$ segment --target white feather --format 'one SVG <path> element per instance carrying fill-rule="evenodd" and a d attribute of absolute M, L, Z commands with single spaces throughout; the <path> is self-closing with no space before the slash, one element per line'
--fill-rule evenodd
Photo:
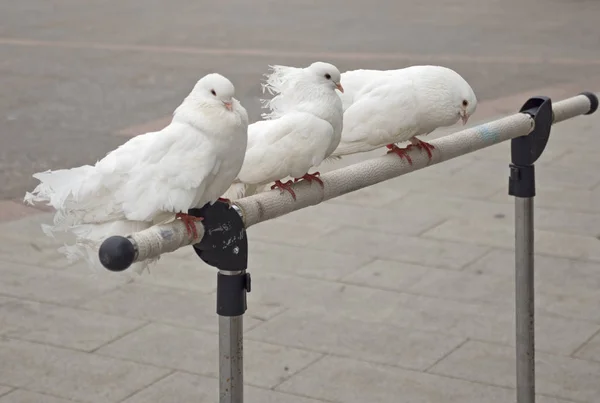
<path fill-rule="evenodd" d="M 268 189 L 267 184 L 289 177 L 299 178 L 306 174 L 311 168 L 317 166 L 334 151 L 340 141 L 343 124 L 343 113 L 341 100 L 335 91 L 340 80 L 340 74 L 336 67 L 327 63 L 317 62 L 306 68 L 299 68 L 283 66 L 271 66 L 272 71 L 262 89 L 276 96 L 263 104 L 271 109 L 270 113 L 263 115 L 267 120 L 256 122 L 248 127 L 248 145 L 243 166 L 236 180 L 223 197 L 237 199 Z"/>
<path fill-rule="evenodd" d="M 413 66 L 405 69 L 383 71 L 371 70 L 356 70 L 343 73 L 342 80 L 345 91 L 341 96 L 344 109 L 344 124 L 341 141 L 331 157 L 335 158 L 354 153 L 370 151 L 383 146 L 409 140 L 418 135 L 425 135 L 440 127 L 454 125 L 461 117 L 461 113 L 465 113 L 469 116 L 475 112 L 477 100 L 471 87 L 459 74 L 448 68 L 437 66 Z M 463 100 L 468 100 L 468 107 L 462 105 Z"/>
<path fill-rule="evenodd" d="M 44 232 L 68 231 L 76 236 L 75 244 L 63 247 L 62 252 L 72 259 L 84 258 L 94 267 L 101 267 L 97 255 L 99 246 L 104 239 L 113 235 L 125 236 L 153 225 L 175 219 L 175 214 L 216 201 L 232 182 L 241 168 L 247 143 L 248 116 L 245 110 L 235 98 L 233 85 L 224 77 L 217 74 L 210 74 L 199 80 L 192 91 L 175 111 L 172 122 L 161 131 L 142 134 L 128 141 L 93 165 L 34 174 L 41 183 L 24 197 L 27 203 L 46 203 L 56 209 L 53 226 L 45 227 Z M 136 263 L 138 271 L 146 267 L 150 261 Z M 232 111 L 226 110 L 224 102 L 232 102 Z"/>

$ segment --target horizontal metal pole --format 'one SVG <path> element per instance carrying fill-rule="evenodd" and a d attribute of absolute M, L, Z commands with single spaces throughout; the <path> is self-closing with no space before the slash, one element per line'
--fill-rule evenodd
<path fill-rule="evenodd" d="M 234 208 L 238 208 L 246 227 L 287 214 L 294 211 L 376 184 L 395 177 L 458 157 L 517 137 L 528 135 L 533 129 L 534 121 L 527 113 L 518 113 L 513 115 L 439 138 L 429 142 L 434 146 L 433 157 L 429 160 L 426 153 L 414 147 L 408 153 L 412 160 L 412 165 L 394 154 L 388 154 L 326 173 L 320 177 L 324 184 L 324 190 L 318 184 L 301 181 L 293 185 L 296 196 L 295 202 L 288 192 L 281 194 L 279 190 L 272 190 L 234 201 Z M 202 223 L 197 223 L 199 239 L 190 239 L 183 224 L 177 220 L 173 223 L 152 227 L 128 237 L 136 251 L 135 261 L 146 260 L 197 242 L 201 239 L 203 231 Z M 589 98 L 583 94 L 553 104 L 554 124 L 589 112 L 592 106 Z"/>
<path fill-rule="evenodd" d="M 533 129 L 534 121 L 530 116 L 523 113 L 514 115 L 468 129 L 433 140 L 428 143 L 435 147 L 430 161 L 425 151 L 413 148 L 408 151 L 412 164 L 394 154 L 386 154 L 323 174 L 320 178 L 324 184 L 324 190 L 316 183 L 311 184 L 305 181 L 294 184 L 295 202 L 288 192 L 281 194 L 280 190 L 272 190 L 241 199 L 234 202 L 240 209 L 246 227 L 287 214 L 292 212 L 381 182 L 491 146 L 516 137 L 528 135 Z"/>
<path fill-rule="evenodd" d="M 533 129 L 533 120 L 528 114 L 518 113 L 513 115 L 439 138 L 430 142 L 434 147 L 432 160 L 428 159 L 426 153 L 416 148 L 411 149 L 408 153 L 412 160 L 412 165 L 394 154 L 388 154 L 329 172 L 320 177 L 324 184 L 324 189 L 317 185 L 302 181 L 294 185 L 297 200 L 295 202 L 289 193 L 281 194 L 279 189 L 261 193 L 235 201 L 235 205 L 240 208 L 244 222 L 247 228 L 253 225 L 342 195 L 363 188 L 436 164 L 518 137 L 528 135 Z M 583 95 L 579 95 L 553 104 L 554 124 L 586 113 L 590 110 L 591 104 L 589 98 Z"/>

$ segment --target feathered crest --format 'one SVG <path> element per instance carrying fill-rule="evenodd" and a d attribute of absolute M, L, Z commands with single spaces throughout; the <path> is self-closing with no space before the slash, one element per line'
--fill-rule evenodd
<path fill-rule="evenodd" d="M 262 114 L 263 119 L 272 119 L 280 117 L 289 109 L 287 105 L 296 105 L 289 96 L 295 92 L 292 91 L 298 83 L 304 76 L 304 69 L 302 68 L 278 65 L 270 65 L 271 73 L 263 74 L 266 78 L 265 82 L 261 84 L 263 94 L 266 92 L 274 96 L 272 99 L 260 99 L 263 108 L 272 110 L 271 112 Z"/>

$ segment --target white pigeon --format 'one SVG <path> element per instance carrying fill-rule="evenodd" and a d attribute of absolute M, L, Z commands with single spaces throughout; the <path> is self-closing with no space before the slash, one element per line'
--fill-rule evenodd
<path fill-rule="evenodd" d="M 32 193 L 27 193 L 24 201 L 29 203 L 44 202 L 56 209 L 53 226 L 45 226 L 44 231 L 51 236 L 53 232 L 64 231 L 74 234 L 76 239 L 75 245 L 65 245 L 61 250 L 71 260 L 85 259 L 94 267 L 99 267 L 98 249 L 104 239 L 113 235 L 125 236 L 159 223 L 166 223 L 178 218 L 184 221 L 191 236 L 197 237 L 195 223 L 200 219 L 185 214 L 189 209 L 217 201 L 236 177 L 242 165 L 247 142 L 248 115 L 245 109 L 234 97 L 234 86 L 228 79 L 218 74 L 208 74 L 197 82 L 191 92 L 174 112 L 172 122 L 162 130 L 136 136 L 108 154 L 94 165 L 38 173 L 33 176 L 41 182 Z M 139 273 L 149 265 L 150 261 L 136 263 L 133 268 Z"/>
<path fill-rule="evenodd" d="M 280 181 L 287 177 L 317 182 L 323 187 L 323 182 L 317 177 L 319 173 L 308 174 L 309 169 L 322 163 L 335 149 L 340 141 L 343 124 L 343 116 L 342 103 L 335 90 L 344 91 L 340 81 L 340 72 L 334 65 L 321 62 L 316 62 L 305 68 L 299 68 L 283 66 L 271 66 L 273 71 L 268 77 L 262 88 L 277 96 L 265 102 L 265 106 L 271 109 L 270 113 L 262 115 L 268 120 L 259 121 L 249 126 L 248 133 L 248 146 L 243 165 L 235 182 L 223 197 L 236 199 L 249 195 L 270 183 L 275 182 L 271 189 L 280 188 L 282 192 L 286 190 L 296 199 L 295 193 L 291 187 L 291 180 L 285 183 Z"/>
<path fill-rule="evenodd" d="M 393 152 L 413 163 L 406 151 L 413 146 L 424 149 L 431 159 L 433 146 L 415 137 L 419 135 L 427 135 L 437 128 L 450 126 L 461 120 L 465 124 L 477 108 L 477 99 L 471 86 L 457 73 L 449 68 L 438 66 L 414 66 L 402 69 L 384 71 L 370 70 L 359 70 L 349 71 L 342 74 L 345 90 L 341 97 L 344 109 L 344 122 L 342 136 L 339 146 L 331 156 L 335 157 L 369 151 L 385 146 Z M 411 145 L 406 148 L 399 148 L 394 143 L 410 141 Z"/>

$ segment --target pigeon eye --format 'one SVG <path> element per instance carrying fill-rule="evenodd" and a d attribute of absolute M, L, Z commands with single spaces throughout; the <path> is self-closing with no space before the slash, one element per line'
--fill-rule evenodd
<path fill-rule="evenodd" d="M 467 107 L 469 103 L 468 102 L 467 100 L 463 100 L 462 103 L 463 106 L 466 107 Z"/>
<path fill-rule="evenodd" d="M 331 75 L 327 73 L 324 75 L 325 78 L 329 80 L 330 78 L 331 80 Z"/>
<path fill-rule="evenodd" d="M 211 89 L 211 92 L 213 96 L 216 96 L 216 93 L 214 89 Z"/>

